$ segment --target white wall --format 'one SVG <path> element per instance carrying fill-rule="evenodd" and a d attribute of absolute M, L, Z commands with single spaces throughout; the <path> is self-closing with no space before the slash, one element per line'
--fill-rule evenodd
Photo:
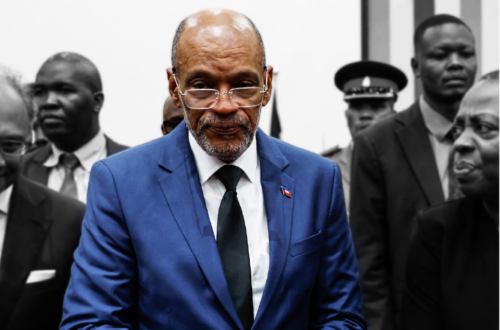
<path fill-rule="evenodd" d="M 214 7 L 233 9 L 250 17 L 260 30 L 266 47 L 268 62 L 278 70 L 278 104 L 283 132 L 281 139 L 317 153 L 336 144 L 345 145 L 350 140 L 343 112 L 345 108 L 341 93 L 333 87 L 333 73 L 346 63 L 360 59 L 361 36 L 360 31 L 360 1 L 341 1 L 315 0 L 305 1 L 259 0 L 245 1 L 217 0 L 210 1 L 196 0 L 161 1 L 157 0 L 138 1 L 126 0 L 119 1 L 101 0 L 72 1 L 64 0 L 17 0 L 3 2 L 0 6 L 0 28 L 2 32 L 0 62 L 21 72 L 27 80 L 33 80 L 39 67 L 49 56 L 61 51 L 73 51 L 89 57 L 99 68 L 102 76 L 106 98 L 101 118 L 102 129 L 121 144 L 136 145 L 160 136 L 161 110 L 168 92 L 165 69 L 170 65 L 170 48 L 176 27 L 183 18 L 198 10 Z M 263 109 L 261 128 L 269 132 L 271 105 Z"/>

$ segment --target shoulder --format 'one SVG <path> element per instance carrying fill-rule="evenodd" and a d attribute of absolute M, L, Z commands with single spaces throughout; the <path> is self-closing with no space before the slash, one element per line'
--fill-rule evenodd
<path fill-rule="evenodd" d="M 164 141 L 163 137 L 151 141 L 135 147 L 129 148 L 128 147 L 122 151 L 118 153 L 113 154 L 95 164 L 103 163 L 109 166 L 117 166 L 130 165 L 130 162 L 134 163 L 141 160 L 143 161 L 148 160 L 155 157 L 157 161 L 159 157 L 157 152 L 160 152 L 164 146 L 165 141 Z"/>
<path fill-rule="evenodd" d="M 312 175 L 320 175 L 327 172 L 332 172 L 332 169 L 338 169 L 338 165 L 331 160 L 315 153 L 289 144 L 280 140 L 267 136 L 271 143 L 277 147 L 287 159 L 290 163 L 289 169 L 292 171 L 303 173 L 309 177 Z"/>
<path fill-rule="evenodd" d="M 337 158 L 339 154 L 342 149 L 338 145 L 324 151 L 320 153 L 321 156 L 326 157 L 332 159 L 332 157 L 337 156 Z"/>
<path fill-rule="evenodd" d="M 470 198 L 463 198 L 457 200 L 449 201 L 439 204 L 419 213 L 419 221 L 418 222 L 419 230 L 429 235 L 436 233 L 441 233 L 444 231 L 454 231 L 454 228 L 461 227 L 462 220 L 470 221 L 471 212 L 476 213 L 477 201 Z"/>
<path fill-rule="evenodd" d="M 105 135 L 107 151 L 108 155 L 112 155 L 130 148 L 129 146 L 122 145 L 116 142 L 110 138 L 106 135 Z"/>
<path fill-rule="evenodd" d="M 382 140 L 393 136 L 395 131 L 411 119 L 418 110 L 416 102 L 408 108 L 402 111 L 392 114 L 367 128 L 359 133 L 357 135 L 371 140 L 375 139 L 378 140 Z"/>
<path fill-rule="evenodd" d="M 81 222 L 86 209 L 86 205 L 79 201 L 61 194 L 49 188 L 22 176 L 19 183 L 23 185 L 25 190 L 28 191 L 30 195 L 43 198 L 50 207 L 51 213 L 56 219 L 60 216 L 68 217 Z"/>
<path fill-rule="evenodd" d="M 30 164 L 36 161 L 40 163 L 42 163 L 46 161 L 50 155 L 52 151 L 51 149 L 51 145 L 50 143 L 40 148 L 30 151 L 27 152 L 23 157 L 23 164 Z"/>

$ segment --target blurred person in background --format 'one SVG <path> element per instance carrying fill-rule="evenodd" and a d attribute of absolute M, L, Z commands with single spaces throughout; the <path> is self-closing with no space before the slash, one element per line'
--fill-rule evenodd
<path fill-rule="evenodd" d="M 104 97 L 100 75 L 96 67 L 90 60 L 79 54 L 66 52 L 56 54 L 49 58 L 42 66 L 38 72 L 33 87 L 34 102 L 37 108 L 37 120 L 43 133 L 51 143 L 28 155 L 25 160 L 23 170 L 25 176 L 50 188 L 86 203 L 89 176 L 92 165 L 96 162 L 128 148 L 115 142 L 102 133 L 99 122 L 99 115 L 104 102 Z"/>
<path fill-rule="evenodd" d="M 416 226 L 417 213 L 458 194 L 456 181 L 449 169 L 449 156 L 452 143 L 451 129 L 461 101 L 474 82 L 477 66 L 474 37 L 469 27 L 460 19 L 450 15 L 435 15 L 423 21 L 416 29 L 414 35 L 414 56 L 411 60 L 414 75 L 422 81 L 423 95 L 408 109 L 388 117 L 355 135 L 351 171 L 350 223 L 358 262 L 363 299 L 363 311 L 369 330 L 397 330 L 401 328 L 400 315 L 404 286 L 406 258 L 411 233 Z"/>
<path fill-rule="evenodd" d="M 406 276 L 406 287 L 403 305 L 403 324 L 405 330 L 484 329 L 499 329 L 499 235 L 498 231 L 499 207 L 499 90 L 498 70 L 484 76 L 465 96 L 454 124 L 453 133 L 455 141 L 453 146 L 455 175 L 466 198 L 451 201 L 434 207 L 419 215 L 417 231 L 413 238 L 409 249 Z"/>
<path fill-rule="evenodd" d="M 73 253 L 78 245 L 85 208 L 84 204 L 40 185 L 20 175 L 23 156 L 27 150 L 32 137 L 31 127 L 33 112 L 31 101 L 16 75 L 6 69 L 0 70 L 0 330 L 27 330 L 34 329 L 57 330 L 62 317 L 62 306 L 64 294 L 70 277 L 70 269 L 73 262 Z"/>
<path fill-rule="evenodd" d="M 169 96 L 166 101 L 163 108 L 163 122 L 161 127 L 163 135 L 166 135 L 172 132 L 184 119 L 184 115 L 182 109 L 177 107 L 173 102 L 171 97 Z"/>
<path fill-rule="evenodd" d="M 406 75 L 399 69 L 391 65 L 379 62 L 371 61 L 359 61 L 346 65 L 337 71 L 335 75 L 334 80 L 336 87 L 344 93 L 344 101 L 348 104 L 348 109 L 344 111 L 352 139 L 359 132 L 389 115 L 394 113 L 394 105 L 398 97 L 398 93 L 406 87 L 408 81 Z M 353 144 L 351 141 L 348 146 L 344 148 L 335 147 L 322 153 L 322 155 L 337 162 L 342 172 L 342 179 L 347 211 L 349 207 L 350 181 L 350 172 Z"/>

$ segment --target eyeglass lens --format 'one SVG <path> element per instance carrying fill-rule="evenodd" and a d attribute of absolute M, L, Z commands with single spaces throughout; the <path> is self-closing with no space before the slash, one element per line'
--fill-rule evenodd
<path fill-rule="evenodd" d="M 11 155 L 19 155 L 24 153 L 26 149 L 26 144 L 23 142 L 19 141 L 15 141 L 7 140 L 9 141 L 4 141 L 0 142 L 0 149 L 4 154 Z"/>
<path fill-rule="evenodd" d="M 252 87 L 250 88 L 234 88 L 227 93 L 229 98 L 233 104 L 240 107 L 259 106 L 263 97 L 262 88 L 256 87 Z M 185 99 L 186 105 L 191 108 L 211 108 L 215 106 L 221 96 L 217 90 L 187 90 L 186 92 Z"/>

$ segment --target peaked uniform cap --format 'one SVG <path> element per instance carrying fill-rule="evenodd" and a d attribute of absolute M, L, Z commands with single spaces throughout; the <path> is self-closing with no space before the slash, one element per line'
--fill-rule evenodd
<path fill-rule="evenodd" d="M 362 98 L 393 98 L 406 87 L 408 80 L 406 76 L 400 69 L 388 64 L 380 62 L 365 60 L 367 61 L 359 61 L 348 64 L 338 70 L 334 77 L 334 82 L 337 88 L 345 93 L 344 100 L 348 100 Z"/>

